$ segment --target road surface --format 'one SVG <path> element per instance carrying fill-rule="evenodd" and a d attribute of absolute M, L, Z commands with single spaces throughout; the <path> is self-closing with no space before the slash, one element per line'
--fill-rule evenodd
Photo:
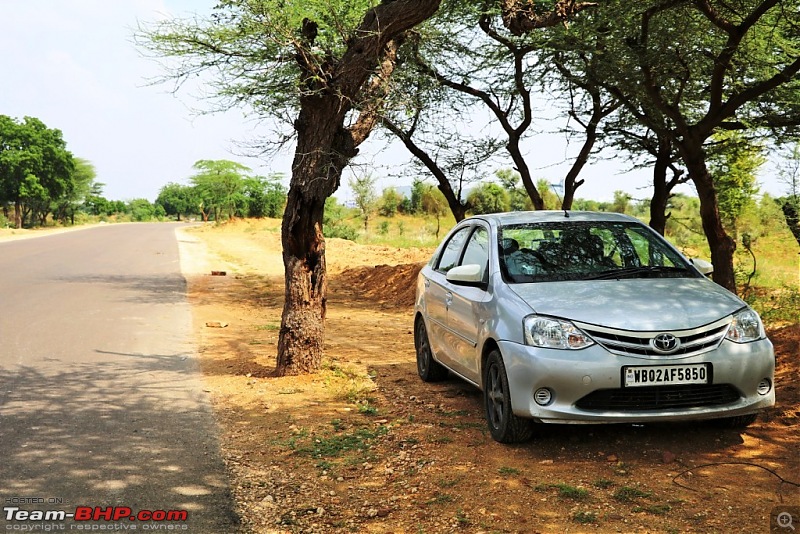
<path fill-rule="evenodd" d="M 218 533 L 236 532 L 236 520 L 209 402 L 203 390 L 191 338 L 192 321 L 181 271 L 174 223 L 112 225 L 10 242 L 0 242 L 0 482 L 0 499 L 3 503 L 0 531 L 31 531 L 77 530 L 103 524 L 116 530 L 149 530 Z M 90 509 L 94 521 L 61 520 L 61 513 L 76 513 L 83 519 Z"/>

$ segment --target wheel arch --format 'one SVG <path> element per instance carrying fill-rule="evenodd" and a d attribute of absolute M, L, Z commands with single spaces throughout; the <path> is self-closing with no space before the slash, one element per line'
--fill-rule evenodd
<path fill-rule="evenodd" d="M 495 339 L 491 338 L 487 338 L 482 346 L 480 362 L 480 389 L 483 390 L 484 388 L 484 379 L 486 363 L 489 355 L 492 351 L 496 350 L 502 355 L 499 345 Z"/>

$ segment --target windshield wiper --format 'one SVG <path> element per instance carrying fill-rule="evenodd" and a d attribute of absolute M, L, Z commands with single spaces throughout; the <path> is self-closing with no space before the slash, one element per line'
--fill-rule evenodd
<path fill-rule="evenodd" d="M 607 270 L 584 278 L 586 280 L 593 280 L 610 279 L 630 277 L 634 277 L 640 275 L 646 275 L 668 273 L 685 273 L 689 271 L 682 267 L 656 266 L 639 266 L 620 269 Z"/>

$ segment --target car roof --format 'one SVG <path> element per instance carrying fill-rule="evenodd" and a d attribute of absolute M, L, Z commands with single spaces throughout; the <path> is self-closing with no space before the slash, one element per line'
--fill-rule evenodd
<path fill-rule="evenodd" d="M 485 214 L 471 217 L 467 220 L 474 219 L 481 219 L 486 221 L 493 225 L 500 226 L 529 223 L 546 222 L 579 221 L 612 222 L 633 222 L 642 223 L 638 219 L 624 214 L 609 212 L 576 211 L 556 210 L 541 210 L 539 211 L 512 212 Z"/>

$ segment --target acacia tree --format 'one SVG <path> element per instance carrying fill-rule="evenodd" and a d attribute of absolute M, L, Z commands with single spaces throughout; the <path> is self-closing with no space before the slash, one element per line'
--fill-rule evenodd
<path fill-rule="evenodd" d="M 360 175 L 362 176 L 353 177 L 349 180 L 349 184 L 353 192 L 355 203 L 362 216 L 364 223 L 364 231 L 368 233 L 368 226 L 369 220 L 377 205 L 377 195 L 375 188 L 376 178 L 369 175 Z"/>
<path fill-rule="evenodd" d="M 175 183 L 169 183 L 162 187 L 154 204 L 162 206 L 166 215 L 175 215 L 178 221 L 181 221 L 181 216 L 195 213 L 199 202 L 196 189 L 192 186 Z"/>
<path fill-rule="evenodd" d="M 213 210 L 215 221 L 219 221 L 219 215 L 223 209 L 227 211 L 228 218 L 232 219 L 236 211 L 236 205 L 242 200 L 245 183 L 245 178 L 251 169 L 241 164 L 227 160 L 199 160 L 192 167 L 198 171 L 190 179 L 204 205 L 204 211 Z"/>
<path fill-rule="evenodd" d="M 439 6 L 439 0 L 396 0 L 377 4 L 367 0 L 306 0 L 299 2 L 280 0 L 223 0 L 210 20 L 167 21 L 139 33 L 143 46 L 160 55 L 180 58 L 170 77 L 180 83 L 199 72 L 215 74 L 213 84 L 224 108 L 240 104 L 250 106 L 256 114 L 284 120 L 290 116 L 291 130 L 284 129 L 282 141 L 296 139 L 291 181 L 281 229 L 285 275 L 285 300 L 279 337 L 276 372 L 279 376 L 317 371 L 321 362 L 327 299 L 327 278 L 322 224 L 325 201 L 339 187 L 342 173 L 378 121 L 378 111 L 396 64 L 397 51 L 409 30 L 435 13 Z"/>
<path fill-rule="evenodd" d="M 465 184 L 480 180 L 485 174 L 485 167 L 504 150 L 520 175 L 525 190 L 536 209 L 543 209 L 541 192 L 537 190 L 521 145 L 533 122 L 532 91 L 534 80 L 544 68 L 533 66 L 544 41 L 536 35 L 511 35 L 503 26 L 506 22 L 532 28 L 546 28 L 565 23 L 571 17 L 594 4 L 569 1 L 546 2 L 468 2 L 453 0 L 443 3 L 443 8 L 419 29 L 419 38 L 413 40 L 400 52 L 405 52 L 403 66 L 382 124 L 403 143 L 422 166 L 432 174 L 458 222 L 466 215 L 467 203 L 463 197 Z M 474 134 L 476 116 L 486 123 L 479 135 Z M 572 185 L 582 165 L 576 164 L 568 183 Z M 469 128 L 458 128 L 468 115 L 471 123 Z"/>
<path fill-rule="evenodd" d="M 716 185 L 708 167 L 708 142 L 716 132 L 728 129 L 759 131 L 779 135 L 800 124 L 800 58 L 797 54 L 797 40 L 800 23 L 800 3 L 796 0 L 675 0 L 636 2 L 609 0 L 597 8 L 607 15 L 601 29 L 606 33 L 605 67 L 602 77 L 604 87 L 614 95 L 637 120 L 670 142 L 680 156 L 700 199 L 700 214 L 714 265 L 714 280 L 731 291 L 736 291 L 733 264 L 734 241 L 726 232 L 721 219 Z M 588 21 L 598 30 L 597 21 Z"/>

